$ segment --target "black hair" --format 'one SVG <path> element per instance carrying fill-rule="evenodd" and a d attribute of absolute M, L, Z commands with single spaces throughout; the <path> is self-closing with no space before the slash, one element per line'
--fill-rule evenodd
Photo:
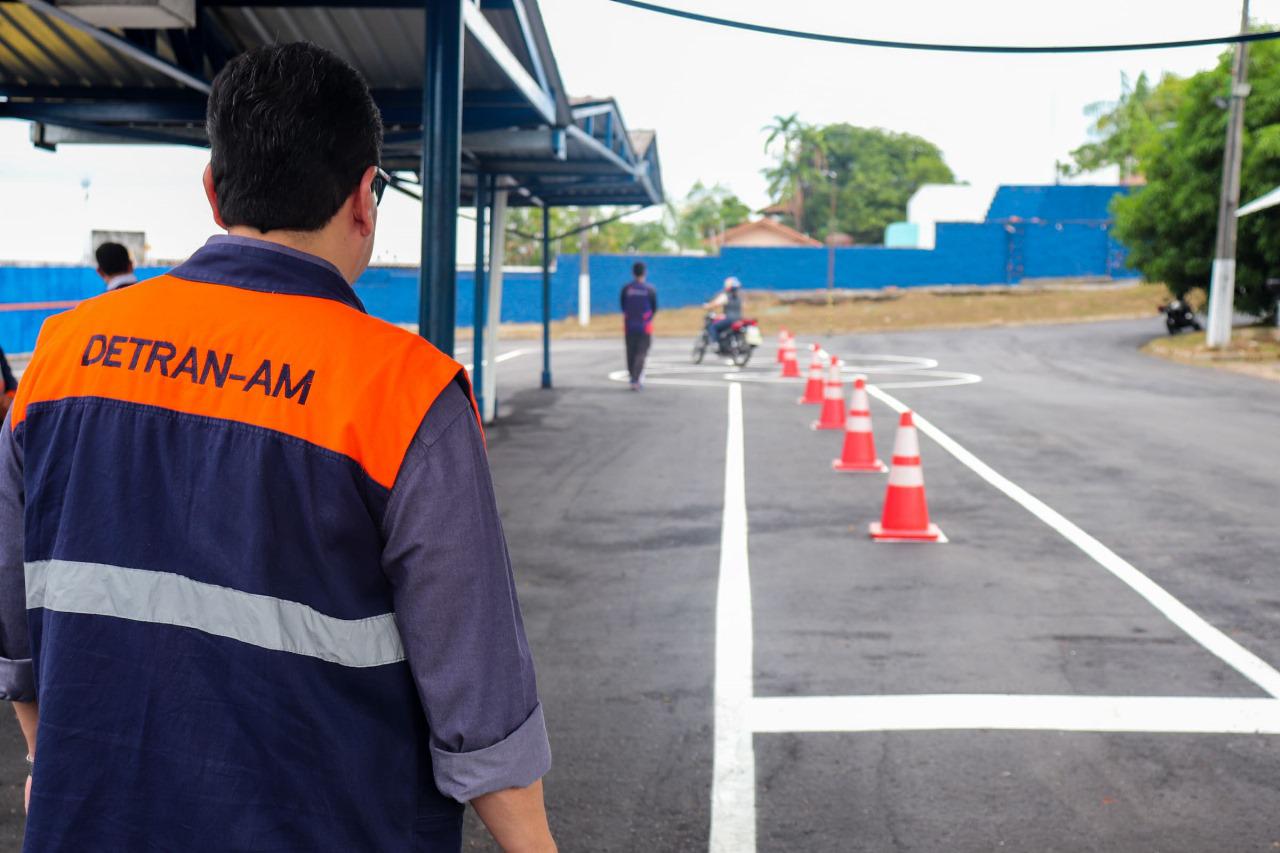
<path fill-rule="evenodd" d="M 314 231 L 323 227 L 344 203 L 369 167 L 380 163 L 382 136 L 381 115 L 360 72 L 332 53 L 308 42 L 262 46 L 241 54 L 226 65 L 213 81 L 207 112 L 207 131 L 211 148 L 212 175 L 219 210 L 225 226 L 247 225 L 263 232 L 283 230 Z"/>
<path fill-rule="evenodd" d="M 646 274 L 647 268 L 644 262 L 636 261 L 632 267 L 633 274 L 637 279 L 642 277 Z"/>
<path fill-rule="evenodd" d="M 95 258 L 99 269 L 108 276 L 114 276 L 129 272 L 133 265 L 128 249 L 124 245 L 113 242 L 104 242 L 95 249 Z"/>

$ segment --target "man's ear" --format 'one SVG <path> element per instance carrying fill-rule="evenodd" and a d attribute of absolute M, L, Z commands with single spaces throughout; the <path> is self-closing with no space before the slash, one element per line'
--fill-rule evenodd
<path fill-rule="evenodd" d="M 203 174 L 203 184 L 206 196 L 211 209 L 213 218 L 217 226 L 221 229 L 227 230 L 221 215 L 212 174 L 212 166 L 210 162 L 206 167 Z"/>
<path fill-rule="evenodd" d="M 352 215 L 353 223 L 358 229 L 361 237 L 367 237 L 373 232 L 376 220 L 376 213 L 377 201 L 372 190 L 372 185 L 376 172 L 376 166 L 371 166 L 366 169 L 352 196 Z"/>

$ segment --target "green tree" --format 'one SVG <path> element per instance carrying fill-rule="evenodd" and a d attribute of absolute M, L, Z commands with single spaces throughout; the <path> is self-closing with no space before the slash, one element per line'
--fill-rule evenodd
<path fill-rule="evenodd" d="M 1059 166 L 1064 175 L 1075 175 L 1113 165 L 1118 166 L 1122 181 L 1138 175 L 1140 152 L 1157 137 L 1162 129 L 1174 120 L 1182 99 L 1186 80 L 1167 73 L 1153 87 L 1144 71 L 1131 86 L 1128 75 L 1121 76 L 1122 93 L 1117 101 L 1098 101 L 1086 107 L 1086 114 L 1095 119 L 1089 133 L 1095 138 L 1071 151 L 1072 163 Z"/>
<path fill-rule="evenodd" d="M 1173 120 L 1165 125 L 1139 150 L 1138 165 L 1148 182 L 1142 190 L 1114 201 L 1115 233 L 1129 250 L 1129 262 L 1150 280 L 1163 282 L 1178 296 L 1196 287 L 1207 288 L 1214 249 L 1225 140 L 1227 112 L 1219 105 L 1230 89 L 1230 53 L 1225 53 L 1214 69 L 1201 72 L 1184 81 L 1182 95 Z M 1260 42 L 1250 45 L 1249 73 L 1252 92 L 1246 102 L 1241 183 L 1244 202 L 1280 186 L 1280 43 Z M 1266 277 L 1280 271 L 1280 210 L 1273 209 L 1239 219 L 1236 275 L 1236 305 L 1239 310 L 1259 315 L 1272 308 L 1263 292 Z"/>
<path fill-rule="evenodd" d="M 681 203 L 670 215 L 671 229 L 680 248 L 701 249 L 706 247 L 706 242 L 726 230 L 747 221 L 750 216 L 750 208 L 728 189 L 720 184 L 708 187 L 698 180 Z"/>
<path fill-rule="evenodd" d="M 513 266 L 540 266 L 542 261 L 542 209 L 537 207 L 514 207 L 507 210 L 506 263 Z M 555 236 L 577 227 L 578 215 L 576 208 L 552 208 L 550 217 L 551 235 Z M 564 250 L 557 241 L 553 241 L 552 250 L 553 256 Z M 576 251 L 577 245 L 575 241 L 570 251 Z"/>
<path fill-rule="evenodd" d="M 823 239 L 832 229 L 851 235 L 857 243 L 876 243 L 882 239 L 885 226 L 904 217 L 908 200 L 923 183 L 953 183 L 954 176 L 936 145 L 915 135 L 841 123 L 824 126 L 803 126 L 796 134 L 793 171 L 802 191 L 802 208 L 791 224 L 798 228 L 807 222 L 813 235 Z"/>
<path fill-rule="evenodd" d="M 592 229 L 589 245 L 590 251 L 595 254 L 660 253 L 670 252 L 672 246 L 672 241 L 665 221 L 632 222 L 624 220 L 617 220 Z M 617 212 L 605 209 L 602 212 L 605 218 Z M 576 240 L 573 244 L 576 249 Z"/>
<path fill-rule="evenodd" d="M 674 244 L 666 221 L 631 222 L 625 218 L 592 227 L 589 232 L 588 247 L 591 254 L 661 253 L 670 251 Z M 520 207 L 507 210 L 507 263 L 511 265 L 537 266 L 541 264 L 542 210 L 536 207 Z M 581 208 L 559 207 L 551 209 L 551 232 L 552 238 L 578 229 Z M 579 250 L 579 235 L 575 234 L 560 240 L 553 240 L 552 254 L 575 253 Z M 589 222 L 600 222 L 623 211 L 618 208 L 587 208 Z"/>

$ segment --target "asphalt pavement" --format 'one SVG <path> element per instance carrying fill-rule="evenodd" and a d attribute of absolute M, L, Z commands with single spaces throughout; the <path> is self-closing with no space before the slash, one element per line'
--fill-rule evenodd
<path fill-rule="evenodd" d="M 717 594 L 724 543 L 730 383 L 741 388 L 750 583 L 749 686 L 756 701 L 873 697 L 1094 697 L 1174 699 L 1265 700 L 1264 687 L 1169 617 L 1091 555 L 925 435 L 921 447 L 931 515 L 952 541 L 944 545 L 874 544 L 865 526 L 878 517 L 886 478 L 830 472 L 841 437 L 807 429 L 815 410 L 795 405 L 800 383 L 774 381 L 771 345 L 744 371 L 688 364 L 686 342 L 659 339 L 642 393 L 608 375 L 624 366 L 621 340 L 556 343 L 553 391 L 536 388 L 541 365 L 536 345 L 512 342 L 499 369 L 501 421 L 489 429 L 490 457 L 550 730 L 555 764 L 545 783 L 552 823 L 562 851 L 704 851 L 710 843 L 717 748 Z M 1153 320 L 1093 324 L 848 336 L 820 341 L 995 471 L 1062 515 L 1267 667 L 1280 667 L 1280 383 L 1159 361 L 1136 351 L 1159 328 Z M 753 797 L 722 809 L 716 820 L 746 822 L 760 851 L 1248 851 L 1280 847 L 1280 734 L 1176 732 L 1159 703 L 1151 706 L 1151 731 L 1077 731 L 1010 727 L 914 731 L 891 722 L 865 730 L 805 731 L 803 719 L 750 736 Z M 17 850 L 21 751 L 13 722 L 0 726 L 1 847 Z M 889 460 L 897 415 L 879 398 L 871 406 L 880 456 Z M 493 849 L 472 817 L 467 850 Z"/>

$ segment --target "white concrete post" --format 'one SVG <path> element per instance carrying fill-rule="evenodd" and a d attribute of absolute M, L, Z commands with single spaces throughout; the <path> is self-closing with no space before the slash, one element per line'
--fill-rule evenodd
<path fill-rule="evenodd" d="M 583 229 L 579 235 L 580 257 L 578 297 L 578 319 L 580 326 L 586 326 L 590 324 L 591 310 L 591 295 L 589 265 L 589 244 L 590 232 L 586 228 L 590 220 L 590 211 L 586 208 L 581 208 L 579 212 L 579 227 Z"/>
<path fill-rule="evenodd" d="M 483 407 L 482 417 L 485 423 L 491 423 L 496 416 L 497 404 L 496 380 L 497 376 L 497 357 L 499 353 L 499 335 L 502 301 L 506 235 L 505 224 L 508 196 L 507 190 L 494 190 L 490 218 L 490 241 L 488 314 L 485 331 L 486 359 L 483 380 Z"/>

